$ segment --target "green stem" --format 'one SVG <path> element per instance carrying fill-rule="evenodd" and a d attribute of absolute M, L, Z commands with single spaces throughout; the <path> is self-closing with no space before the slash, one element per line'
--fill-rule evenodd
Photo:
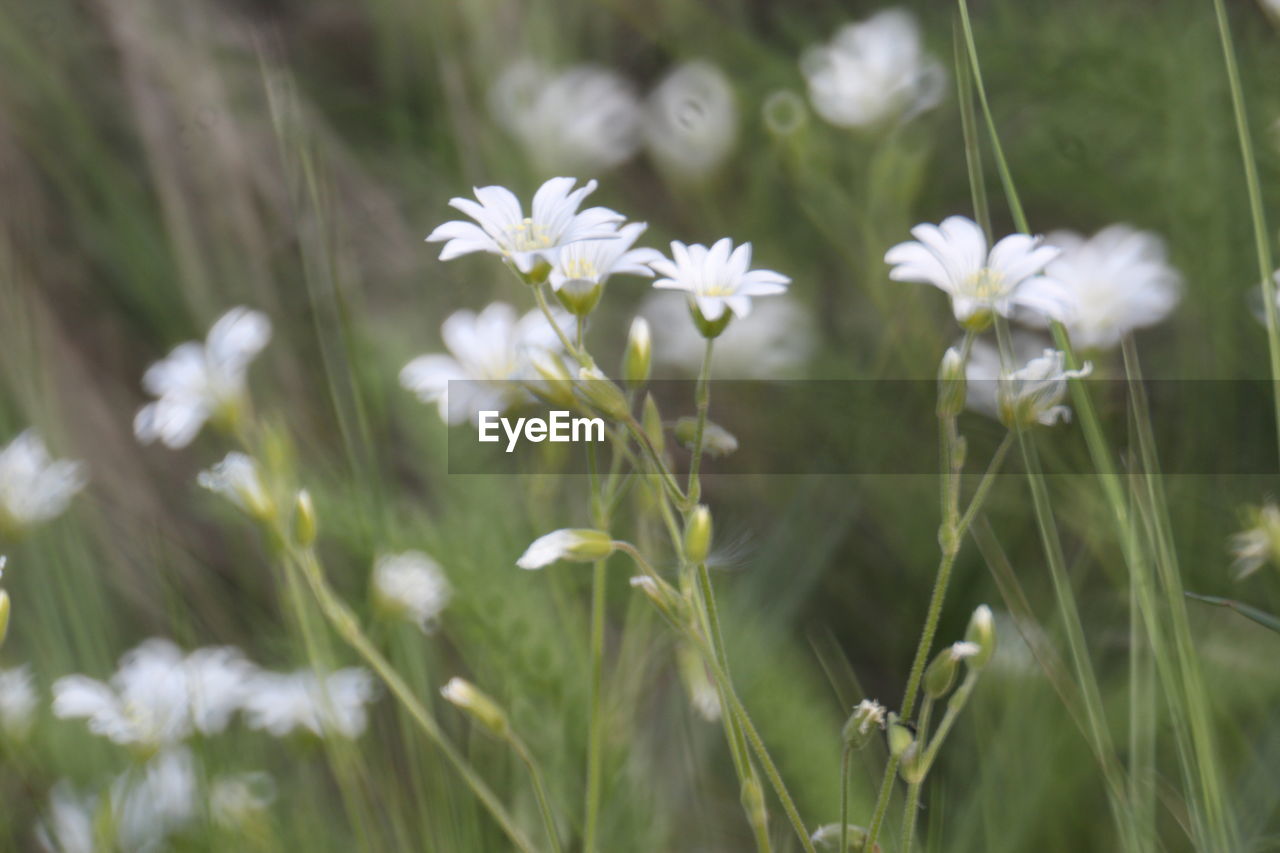
<path fill-rule="evenodd" d="M 588 757 L 584 837 L 583 848 L 588 853 L 595 850 L 601 787 L 601 769 L 604 740 L 604 729 L 602 715 L 605 617 L 607 580 L 606 561 L 599 561 L 594 564 L 592 590 L 591 655 Z"/>
<path fill-rule="evenodd" d="M 582 367 L 592 367 L 593 363 L 589 355 L 583 350 L 575 346 L 568 337 L 557 321 L 546 299 L 542 285 L 537 285 L 532 287 L 536 302 L 538 307 L 554 331 L 566 353 L 574 357 Z"/>
<path fill-rule="evenodd" d="M 901 849 L 903 853 L 911 853 L 912 849 L 922 787 L 927 771 L 923 771 L 915 781 L 909 782 L 904 806 Z M 930 719 L 934 700 L 927 694 L 922 704 L 916 735 L 917 743 L 923 743 L 927 741 Z"/>
<path fill-rule="evenodd" d="M 522 740 L 513 733 L 508 736 L 509 743 L 528 770 L 550 844 L 552 853 L 561 853 L 562 849 L 559 837 L 559 832 L 547 792 L 544 778 L 540 768 Z"/>
<path fill-rule="evenodd" d="M 840 794 L 839 845 L 837 850 L 843 853 L 848 850 L 848 787 L 852 750 L 846 745 L 842 750 L 841 767 Z"/>
<path fill-rule="evenodd" d="M 707 338 L 704 354 L 695 392 L 696 412 L 696 424 L 686 492 L 688 505 L 691 507 L 699 501 L 701 493 L 700 476 L 700 467 L 703 450 L 704 433 L 709 411 L 710 395 L 709 381 L 714 342 L 714 338 Z"/>

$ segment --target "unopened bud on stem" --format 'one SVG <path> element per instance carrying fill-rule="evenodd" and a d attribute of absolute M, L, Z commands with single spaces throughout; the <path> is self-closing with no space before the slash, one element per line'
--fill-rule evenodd
<path fill-rule="evenodd" d="M 297 545 L 304 548 L 310 547 L 314 543 L 317 533 L 317 523 L 315 511 L 312 499 L 308 491 L 304 489 L 298 492 L 295 500 L 294 515 L 294 538 Z"/>
<path fill-rule="evenodd" d="M 505 713 L 496 702 L 465 679 L 454 677 L 441 690 L 442 696 L 500 738 L 506 739 L 510 733 L 510 727 Z"/>
<path fill-rule="evenodd" d="M 705 563 L 709 552 L 712 539 L 712 520 L 710 512 L 706 505 L 699 504 L 691 512 L 685 527 L 684 540 L 685 559 L 691 564 L 696 565 Z"/>
<path fill-rule="evenodd" d="M 945 353 L 940 364 L 938 376 L 938 394 L 936 410 L 939 417 L 953 418 L 959 415 L 965 407 L 966 393 L 966 379 L 964 362 L 961 354 L 955 347 L 951 347 Z"/>
<path fill-rule="evenodd" d="M 652 342 L 649 324 L 643 317 L 636 317 L 631 325 L 623 361 L 622 370 L 623 378 L 630 386 L 635 387 L 642 385 L 649 379 L 651 369 L 652 351 Z"/>
<path fill-rule="evenodd" d="M 968 665 L 975 670 L 979 670 L 986 666 L 994 653 L 997 643 L 992 612 L 990 608 L 984 604 L 975 609 L 970 621 L 966 634 L 966 642 L 976 646 L 978 651 L 968 658 Z"/>

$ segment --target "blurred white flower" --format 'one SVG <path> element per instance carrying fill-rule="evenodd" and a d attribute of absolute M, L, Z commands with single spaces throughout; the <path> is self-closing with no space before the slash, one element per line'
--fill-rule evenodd
<path fill-rule="evenodd" d="M 95 853 L 99 849 L 96 841 L 95 820 L 98 798 L 93 795 L 82 795 L 75 791 L 70 782 L 64 779 L 56 783 L 51 790 L 47 814 L 36 827 L 36 839 L 41 848 L 49 853 Z"/>
<path fill-rule="evenodd" d="M 811 315 L 799 300 L 787 294 L 753 304 L 750 316 L 735 321 L 717 338 L 715 356 L 712 363 L 712 377 L 719 379 L 775 379 L 793 377 L 801 372 L 814 353 L 818 336 Z M 705 348 L 705 340 L 688 321 L 687 299 L 678 294 L 655 292 L 640 306 L 640 313 L 648 319 L 654 335 L 653 357 L 661 368 L 683 375 L 696 375 L 700 368 Z"/>
<path fill-rule="evenodd" d="M 1252 311 L 1258 322 L 1265 326 L 1266 322 L 1265 301 L 1265 288 L 1261 283 L 1249 293 L 1250 305 Z M 1272 277 L 1275 284 L 1275 301 L 1279 312 L 1280 310 L 1280 270 L 1276 270 Z"/>
<path fill-rule="evenodd" d="M 633 275 L 651 278 L 654 274 L 649 264 L 663 256 L 653 248 L 631 248 L 648 226 L 644 223 L 631 223 L 618 229 L 616 237 L 598 240 L 585 240 L 567 245 L 561 250 L 547 280 L 557 293 L 562 289 L 585 291 L 604 285 L 610 276 L 616 274 Z"/>
<path fill-rule="evenodd" d="M 640 143 L 641 107 L 633 86 L 617 73 L 594 65 L 575 66 L 559 73 L 552 73 L 539 63 L 523 60 L 512 64 L 499 76 L 490 93 L 490 108 L 498 122 L 520 142 L 535 165 L 546 174 L 565 170 L 597 173 L 623 163 L 635 153 Z"/>
<path fill-rule="evenodd" d="M 142 408 L 134 419 L 134 433 L 145 445 L 158 440 L 170 448 L 181 448 L 189 444 L 208 420 L 233 422 L 245 404 L 247 367 L 271 339 L 272 326 L 266 314 L 243 307 L 236 307 L 224 314 L 211 328 L 204 343 L 187 342 L 175 347 L 165 359 L 152 365 L 143 376 L 144 389 L 158 399 Z"/>
<path fill-rule="evenodd" d="M 20 739 L 26 735 L 31 727 L 38 700 L 34 682 L 28 667 L 26 665 L 0 671 L 0 728 L 8 738 Z"/>
<path fill-rule="evenodd" d="M 739 318 L 748 317 L 752 306 L 751 297 L 782 294 L 790 283 L 789 278 L 771 270 L 750 268 L 752 248 L 750 243 L 743 243 L 735 249 L 730 238 L 722 238 L 710 248 L 700 244 L 689 246 L 677 241 L 671 242 L 672 260 L 663 257 L 650 263 L 660 277 L 654 283 L 654 288 L 687 291 L 691 303 L 708 323 L 716 323 L 728 312 Z"/>
<path fill-rule="evenodd" d="M 1280 558 L 1280 506 L 1269 500 L 1261 506 L 1248 508 L 1247 514 L 1250 527 L 1233 535 L 1228 546 L 1234 558 L 1235 580 L 1242 580 L 1253 574 L 1264 565 Z"/>
<path fill-rule="evenodd" d="M 249 772 L 221 776 L 214 779 L 210 785 L 208 798 L 210 815 L 217 824 L 229 829 L 240 829 L 268 808 L 277 795 L 274 779 L 267 772 Z"/>
<path fill-rule="evenodd" d="M 1066 355 L 1060 351 L 1049 348 L 1017 369 L 1002 368 L 1000 354 L 986 342 L 976 342 L 973 347 L 966 369 L 968 400 L 970 407 L 997 420 L 1011 428 L 1016 424 L 1027 426 L 1037 423 L 1048 426 L 1070 419 L 1070 409 L 1061 403 L 1068 389 L 1067 380 L 1074 378 L 1082 378 L 1092 373 L 1092 365 L 1086 362 L 1081 369 L 1066 370 Z"/>
<path fill-rule="evenodd" d="M 376 684 L 369 672 L 360 668 L 348 668 L 322 675 L 312 670 L 300 670 L 290 673 L 260 672 L 252 679 L 242 705 L 248 726 L 282 738 L 298 728 L 322 737 L 331 733 L 350 738 L 358 737 L 367 726 L 366 705 L 373 701 L 377 694 Z"/>
<path fill-rule="evenodd" d="M 648 99 L 644 129 L 649 152 L 660 167 L 678 177 L 692 179 L 706 175 L 720 165 L 732 148 L 737 135 L 738 119 L 732 86 L 721 69 L 706 61 L 691 61 L 676 68 L 652 91 Z"/>
<path fill-rule="evenodd" d="M 918 25 L 913 15 L 905 10 L 895 8 L 880 12 L 863 22 L 846 24 L 828 44 L 810 48 L 802 57 L 801 68 L 808 82 L 810 98 L 818 114 L 834 126 L 863 128 L 877 125 L 891 118 L 907 120 L 940 102 L 946 83 L 946 75 L 938 61 L 924 52 Z"/>
<path fill-rule="evenodd" d="M 1169 264 L 1164 243 L 1158 235 L 1123 225 L 1113 225 L 1088 238 L 1066 230 L 1046 235 L 1045 242 L 1063 252 L 1045 267 L 1045 276 L 1063 285 L 1072 297 L 1073 312 L 1066 322 L 1073 345 L 1085 348 L 1112 348 L 1133 330 L 1159 323 L 1175 308 L 1181 298 L 1181 275 Z M 1028 319 L 1035 325 L 1045 325 L 1042 317 L 1033 313 Z"/>
<path fill-rule="evenodd" d="M 624 216 L 601 206 L 578 211 L 584 198 L 597 188 L 594 179 L 575 190 L 576 178 L 556 177 L 545 182 L 534 195 L 530 216 L 526 217 L 519 199 L 506 187 L 490 186 L 473 189 L 477 201 L 459 197 L 451 199 L 450 205 L 476 221 L 453 220 L 440 225 L 425 239 L 429 242 L 445 242 L 440 255 L 440 260 L 449 260 L 469 253 L 484 252 L 499 255 L 512 264 L 522 274 L 529 275 L 541 264 L 554 264 L 558 252 L 563 246 L 577 241 L 613 237 Z"/>
<path fill-rule="evenodd" d="M 539 537 L 530 545 L 516 563 L 519 568 L 530 570 L 540 569 L 557 561 L 591 562 L 607 558 L 615 549 L 614 541 L 607 533 L 589 529 L 560 529 Z"/>
<path fill-rule="evenodd" d="M 432 629 L 437 618 L 447 605 L 451 597 L 451 589 L 443 570 L 435 560 L 420 551 L 408 551 L 403 553 L 382 555 L 376 561 L 373 573 L 373 587 L 379 603 L 389 612 L 401 615 L 418 624 L 424 632 Z"/>
<path fill-rule="evenodd" d="M 197 478 L 198 485 L 223 497 L 242 510 L 255 518 L 263 519 L 270 518 L 274 510 L 274 503 L 264 482 L 257 462 L 245 453 L 233 451 L 210 469 L 200 472 Z"/>
<path fill-rule="evenodd" d="M 887 251 L 885 261 L 894 266 L 889 275 L 892 280 L 931 284 L 949 294 L 957 321 L 966 327 L 980 329 L 989 324 L 993 313 L 1008 317 L 1019 307 L 1065 322 L 1071 316 L 1072 300 L 1064 286 L 1040 274 L 1045 266 L 1061 253 L 1058 248 L 1042 244 L 1041 238 L 1023 234 L 1013 234 L 1000 239 L 988 254 L 986 237 L 980 226 L 966 217 L 951 216 L 938 225 L 918 224 L 911 232 L 917 239 L 896 245 Z"/>
<path fill-rule="evenodd" d="M 563 351 L 558 337 L 542 312 L 534 310 L 519 318 L 514 308 L 504 302 L 494 302 L 477 314 L 469 310 L 456 311 L 441 325 L 442 339 L 450 354 L 431 354 L 418 357 L 405 366 L 400 373 L 400 384 L 425 402 L 437 404 L 441 419 L 447 424 L 456 425 L 475 418 L 480 410 L 504 410 L 528 398 L 528 393 L 517 380 L 538 378 L 531 361 L 534 355 L 543 352 L 559 353 Z M 560 312 L 555 315 L 562 328 L 568 328 L 568 316 Z M 454 382 L 453 394 L 448 393 L 450 380 Z"/>
<path fill-rule="evenodd" d="M 72 499 L 86 484 L 83 463 L 65 460 L 52 460 L 40 436 L 34 430 L 25 430 L 0 451 L 0 535 L 16 536 L 29 527 L 52 519 L 64 512 Z"/>
<path fill-rule="evenodd" d="M 122 656 L 118 670 L 107 683 L 81 675 L 61 677 L 53 685 L 53 713 L 60 718 L 85 718 L 91 731 L 120 744 L 152 748 L 179 743 L 196 731 L 210 735 L 223 730 L 239 705 L 254 669 L 235 648 L 206 648 L 186 655 L 171 641 L 153 637 Z"/>

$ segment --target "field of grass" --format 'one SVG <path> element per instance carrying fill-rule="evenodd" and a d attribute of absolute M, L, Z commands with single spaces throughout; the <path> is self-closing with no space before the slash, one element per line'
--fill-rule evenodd
<path fill-rule="evenodd" d="M 1252 0 L 970 0 L 906 3 L 935 62 L 915 104 L 908 93 L 869 126 L 837 127 L 815 107 L 801 56 L 884 7 L 827 0 L 312 0 L 0 0 L 0 446 L 34 428 L 55 457 L 79 461 L 83 486 L 57 518 L 23 521 L 22 475 L 0 458 L 0 551 L 9 616 L 0 657 L 0 851 L 648 851 L 837 850 L 845 810 L 851 850 L 872 830 L 884 852 L 1280 851 L 1280 608 L 1280 513 L 1258 512 L 1277 491 L 1280 330 L 1259 284 L 1280 261 L 1280 10 Z M 678 296 L 664 315 L 648 279 L 619 274 L 581 330 L 565 325 L 573 407 L 607 417 L 610 441 L 598 457 L 545 445 L 489 472 L 465 417 L 452 427 L 402 383 L 401 369 L 421 354 L 445 352 L 445 318 L 501 300 L 523 315 L 551 290 L 490 253 L 445 260 L 427 237 L 475 187 L 508 186 L 522 201 L 559 174 L 600 183 L 588 200 L 649 224 L 637 245 L 752 243 L 752 264 L 790 278 L 787 296 L 764 296 L 717 341 L 710 376 L 823 390 L 823 407 L 759 407 L 729 382 L 698 383 L 703 343 Z M 1106 346 L 1075 346 L 1062 323 L 1034 333 L 1094 372 L 1069 388 L 1070 422 L 1006 427 L 976 411 L 934 413 L 935 378 L 947 347 L 987 346 L 1007 363 L 1025 345 L 1020 314 L 966 333 L 937 287 L 891 279 L 885 254 L 917 225 L 971 216 L 994 238 L 1128 224 L 1161 237 L 1181 297 L 1167 314 Z M 194 440 L 139 442 L 135 414 L 156 398 L 143 373 L 239 305 L 270 319 L 270 340 L 243 346 L 248 393 L 228 396 Z M 515 564 L 539 536 L 564 528 L 605 530 L 624 545 L 527 572 Z M 661 412 L 653 429 L 642 382 L 623 383 L 631 322 L 649 317 Z M 408 552 L 417 595 L 428 576 L 435 606 L 416 614 L 376 584 L 375 564 Z M 612 82 L 559 112 L 528 95 L 584 62 Z M 136 695 L 111 698 L 75 674 L 109 682 L 125 654 L 152 638 Z M 735 455 L 702 458 L 697 399 L 707 389 L 711 420 L 743 439 Z M 255 458 L 262 489 L 203 475 L 235 450 Z M 858 737 L 845 723 L 864 698 L 900 715 Z M 954 685 L 919 671 L 969 633 Z M 1252 527 L 1258 568 L 1237 580 L 1231 536 Z M 186 652 L 234 646 L 206 685 Z M 310 691 L 306 674 L 346 673 L 341 689 Z M 825 470 L 815 450 L 844 440 L 843 467 Z M 995 654 L 982 639 L 980 604 L 994 612 Z M 710 555 L 700 553 L 701 504 L 711 520 Z M 617 383 L 577 377 L 592 362 Z"/>

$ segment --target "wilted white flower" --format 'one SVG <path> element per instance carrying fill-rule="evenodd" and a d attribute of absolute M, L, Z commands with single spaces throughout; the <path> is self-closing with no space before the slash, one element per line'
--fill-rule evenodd
<path fill-rule="evenodd" d="M 449 354 L 422 355 L 405 366 L 400 373 L 401 385 L 414 393 L 424 402 L 437 404 L 441 419 L 452 426 L 476 417 L 480 410 L 503 410 L 528 398 L 527 392 L 516 380 L 537 378 L 531 361 L 535 354 L 542 352 L 561 353 L 562 347 L 558 337 L 544 315 L 535 309 L 519 318 L 514 308 L 504 302 L 494 302 L 477 314 L 469 310 L 460 310 L 451 315 L 442 326 L 442 337 Z M 455 382 L 452 398 L 449 392 L 449 381 Z"/>
<path fill-rule="evenodd" d="M 225 458 L 210 469 L 200 472 L 197 481 L 200 486 L 220 495 L 251 516 L 262 519 L 270 518 L 274 510 L 274 503 L 262 477 L 258 463 L 251 457 L 239 451 L 231 451 Z"/>
<path fill-rule="evenodd" d="M 817 333 L 812 316 L 802 302 L 786 293 L 754 304 L 749 316 L 734 321 L 717 339 L 711 374 L 715 379 L 777 379 L 797 376 L 812 357 L 817 341 Z M 688 311 L 687 300 L 677 294 L 654 292 L 641 306 L 640 313 L 648 319 L 654 335 L 653 356 L 660 368 L 682 374 L 696 375 L 700 368 L 706 345 L 705 339 L 687 320 Z"/>
<path fill-rule="evenodd" d="M 587 529 L 562 529 L 548 533 L 534 541 L 517 561 L 517 566 L 523 569 L 539 569 L 561 560 L 576 562 L 592 562 L 603 559 L 613 553 L 615 545 L 611 537 L 602 531 Z"/>
<path fill-rule="evenodd" d="M 1164 319 L 1176 306 L 1181 296 L 1181 275 L 1169 264 L 1164 243 L 1158 235 L 1123 225 L 1113 225 L 1088 238 L 1072 232 L 1063 231 L 1050 233 L 1044 241 L 1063 252 L 1045 267 L 1045 276 L 1063 285 L 1072 297 L 1073 312 L 1067 319 L 1067 327 L 1073 344 L 1085 348 L 1112 348 L 1133 330 L 1153 325 Z M 1034 314 L 1029 319 L 1042 326 L 1043 319 Z"/>
<path fill-rule="evenodd" d="M 708 722 L 716 722 L 721 718 L 722 710 L 719 693 L 708 674 L 704 663 L 696 651 L 687 644 L 682 644 L 677 647 L 677 665 L 681 680 L 691 705 L 697 714 Z"/>
<path fill-rule="evenodd" d="M 335 734 L 350 738 L 358 737 L 367 726 L 366 706 L 376 698 L 376 685 L 370 673 L 360 668 L 348 668 L 322 675 L 312 670 L 299 670 L 292 673 L 261 672 L 252 679 L 242 705 L 249 726 L 282 738 L 298 728 L 319 736 Z"/>
<path fill-rule="evenodd" d="M 947 651 L 951 660 L 957 662 L 974 657 L 982 651 L 981 646 L 974 642 L 964 641 L 958 641 L 949 646 Z"/>
<path fill-rule="evenodd" d="M 1269 500 L 1261 506 L 1248 508 L 1247 514 L 1250 527 L 1233 535 L 1230 540 L 1230 550 L 1234 558 L 1233 566 L 1236 572 L 1236 579 L 1241 580 L 1251 575 L 1268 562 L 1276 562 L 1280 557 L 1280 506 Z"/>
<path fill-rule="evenodd" d="M 581 241 L 567 245 L 560 251 L 548 277 L 548 282 L 555 291 L 567 290 L 580 293 L 594 290 L 604 285 L 613 274 L 635 275 L 651 278 L 654 272 L 648 264 L 662 257 L 661 253 L 651 248 L 631 248 L 648 226 L 644 223 L 632 223 L 618 229 L 617 236 L 607 239 Z"/>
<path fill-rule="evenodd" d="M 990 323 L 993 313 L 1008 317 L 1019 307 L 1059 320 L 1069 320 L 1072 306 L 1071 296 L 1063 286 L 1040 274 L 1046 265 L 1061 253 L 1057 248 L 1041 244 L 1041 238 L 1022 234 L 1013 234 L 1000 239 L 988 254 L 986 237 L 980 226 L 968 218 L 952 215 L 939 225 L 921 224 L 911 230 L 917 240 L 900 243 L 887 251 L 885 261 L 892 265 L 890 279 L 932 284 L 950 295 L 956 319 L 968 328 L 981 329 Z"/>
<path fill-rule="evenodd" d="M 224 314 L 211 328 L 203 344 L 194 341 L 180 344 L 163 360 L 152 365 L 143 376 L 143 387 L 158 399 L 139 410 L 134 421 L 134 433 L 140 441 L 147 444 L 158 440 L 172 449 L 189 445 L 207 420 L 234 422 L 245 404 L 247 367 L 271 339 L 271 323 L 265 314 L 243 307 L 236 307 Z"/>
<path fill-rule="evenodd" d="M 719 166 L 731 149 L 736 139 L 738 119 L 732 86 L 722 71 L 707 61 L 691 61 L 676 68 L 650 93 L 644 127 L 648 150 L 661 167 L 682 178 L 695 178 L 705 175 Z"/>
<path fill-rule="evenodd" d="M 80 675 L 62 677 L 53 684 L 53 713 L 60 718 L 86 718 L 90 731 L 120 744 L 152 748 L 181 742 L 195 731 L 210 735 L 223 730 L 239 705 L 253 668 L 234 648 L 207 648 L 186 655 L 168 639 L 151 638 L 121 657 L 120 666 L 108 683 Z"/>
<path fill-rule="evenodd" d="M 686 291 L 689 295 L 690 304 L 706 324 L 717 324 L 728 313 L 739 318 L 748 317 L 752 307 L 751 297 L 781 294 L 786 291 L 791 279 L 771 270 L 750 268 L 752 248 L 749 242 L 734 248 L 730 238 L 722 238 L 710 248 L 699 244 L 689 246 L 677 241 L 671 242 L 672 259 L 662 258 L 650 263 L 660 277 L 654 283 L 654 288 Z"/>
<path fill-rule="evenodd" d="M 391 612 L 404 615 L 425 631 L 430 629 L 451 598 L 451 589 L 443 571 L 436 561 L 421 551 L 408 551 L 403 553 L 383 555 L 377 559 L 373 573 L 373 586 L 378 599 L 384 608 Z"/>
<path fill-rule="evenodd" d="M 34 682 L 28 667 L 24 665 L 18 667 L 0 671 L 0 728 L 9 738 L 23 738 L 30 729 L 38 701 Z"/>
<path fill-rule="evenodd" d="M 0 535 L 15 536 L 31 526 L 50 520 L 63 513 L 76 493 L 83 489 L 86 482 L 83 465 L 79 462 L 52 459 L 39 435 L 31 429 L 20 434 L 0 452 Z"/>
<path fill-rule="evenodd" d="M 575 66 L 559 73 L 552 73 L 538 63 L 525 60 L 511 64 L 498 79 L 490 93 L 490 107 L 496 119 L 521 143 L 536 166 L 544 172 L 554 173 L 566 169 L 597 173 L 623 163 L 634 154 L 640 143 L 641 107 L 632 84 L 616 73 L 594 65 Z"/>
<path fill-rule="evenodd" d="M 1067 392 L 1069 379 L 1087 377 L 1093 370 L 1088 362 L 1080 369 L 1066 370 L 1066 355 L 1060 351 L 1049 348 L 1044 349 L 1041 355 L 1026 362 L 1024 366 L 1013 370 L 1002 368 L 999 353 L 987 344 L 975 344 L 966 368 L 969 406 L 995 418 L 1011 428 L 1016 424 L 1027 426 L 1034 424 L 1053 425 L 1062 420 L 1070 420 L 1070 409 L 1061 403 Z"/>
<path fill-rule="evenodd" d="M 830 44 L 810 48 L 802 58 L 801 66 L 808 82 L 810 97 L 817 112 L 830 123 L 838 126 L 862 128 L 877 125 L 891 118 L 906 120 L 939 103 L 947 80 L 941 65 L 924 51 L 917 21 L 908 11 L 895 8 L 880 12 L 863 22 L 847 24 L 837 32 Z"/>
<path fill-rule="evenodd" d="M 249 772 L 221 776 L 214 779 L 210 785 L 208 798 L 210 815 L 216 823 L 229 829 L 238 829 L 243 827 L 255 817 L 265 811 L 275 799 L 276 787 L 273 778 L 267 772 Z"/>
<path fill-rule="evenodd" d="M 600 206 L 578 211 L 584 198 L 597 188 L 594 179 L 575 190 L 576 178 L 556 177 L 545 182 L 534 195 L 530 216 L 526 217 L 519 199 L 506 187 L 492 186 L 473 189 L 478 201 L 457 197 L 448 203 L 476 221 L 453 220 L 440 225 L 425 239 L 429 242 L 445 242 L 439 259 L 448 260 L 470 253 L 483 252 L 499 255 L 512 264 L 521 274 L 530 275 L 541 265 L 552 265 L 561 247 L 577 241 L 612 237 L 625 217 L 614 211 Z"/>

